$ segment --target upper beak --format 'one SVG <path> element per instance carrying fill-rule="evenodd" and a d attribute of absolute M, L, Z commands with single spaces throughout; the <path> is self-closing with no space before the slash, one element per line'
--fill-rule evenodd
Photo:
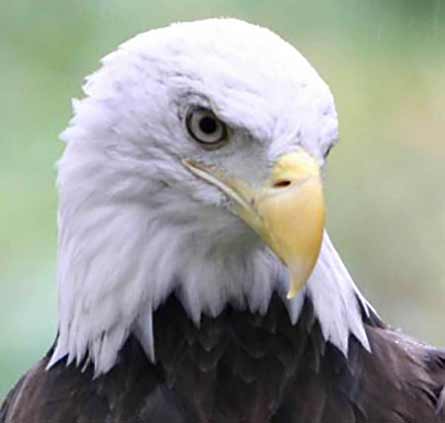
<path fill-rule="evenodd" d="M 238 215 L 253 229 L 259 234 L 264 241 L 288 268 L 290 275 L 290 287 L 287 297 L 292 298 L 300 291 L 310 276 L 318 258 L 321 246 L 325 221 L 325 210 L 319 166 L 311 156 L 304 151 L 300 150 L 285 155 L 278 159 L 266 184 L 258 189 L 253 188 L 244 181 L 226 176 L 219 170 L 191 160 L 184 160 L 185 166 L 194 174 L 217 187 L 233 200 L 233 211 Z"/>

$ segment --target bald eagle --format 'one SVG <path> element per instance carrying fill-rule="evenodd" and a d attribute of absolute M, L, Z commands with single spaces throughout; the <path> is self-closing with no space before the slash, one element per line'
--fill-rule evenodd
<path fill-rule="evenodd" d="M 417 423 L 445 423 L 445 351 L 426 346 L 388 328 L 357 289 L 324 228 L 323 171 L 328 153 L 337 139 L 337 116 L 331 91 L 307 61 L 293 47 L 269 30 L 233 19 L 213 19 L 174 25 L 140 34 L 103 59 L 101 69 L 87 79 L 84 98 L 73 102 L 74 117 L 61 137 L 67 146 L 58 166 L 59 212 L 58 272 L 59 314 L 57 339 L 45 357 L 23 376 L 6 398 L 0 412 L 1 423 Z"/>

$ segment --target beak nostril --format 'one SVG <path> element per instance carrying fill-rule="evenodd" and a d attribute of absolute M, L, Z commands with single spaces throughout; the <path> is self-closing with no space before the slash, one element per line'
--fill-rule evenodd
<path fill-rule="evenodd" d="M 274 188 L 285 188 L 291 185 L 291 181 L 287 180 L 280 180 L 276 182 L 273 185 Z"/>

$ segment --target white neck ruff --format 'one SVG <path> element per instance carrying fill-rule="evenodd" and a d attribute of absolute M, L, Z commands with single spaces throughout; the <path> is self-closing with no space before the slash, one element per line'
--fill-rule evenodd
<path fill-rule="evenodd" d="M 229 215 L 217 217 L 203 209 L 199 212 L 184 207 L 184 216 L 194 216 L 187 221 L 181 218 L 171 202 L 165 201 L 156 214 L 148 216 L 145 208 L 124 206 L 118 211 L 114 208 L 83 209 L 63 206 L 63 197 L 59 220 L 60 227 L 58 279 L 59 291 L 59 337 L 48 368 L 67 355 L 67 364 L 74 362 L 78 365 L 85 359 L 94 364 L 96 375 L 106 373 L 114 366 L 119 351 L 131 332 L 139 339 L 150 360 L 155 361 L 156 350 L 153 339 L 153 313 L 169 295 L 176 294 L 192 320 L 198 325 L 203 313 L 216 317 L 228 303 L 239 308 L 247 308 L 253 312 L 266 313 L 272 293 L 276 292 L 283 298 L 293 325 L 297 322 L 306 296 L 310 298 L 324 338 L 347 355 L 349 338 L 352 334 L 367 350 L 369 345 L 362 319 L 362 311 L 369 313 L 373 311 L 359 292 L 326 233 L 318 262 L 304 290 L 293 300 L 287 300 L 288 272 L 269 250 L 260 244 L 255 235 L 244 237 L 242 243 L 236 241 L 245 229 L 239 220 Z M 212 220 L 212 230 L 206 230 L 207 223 Z M 226 233 L 229 227 L 234 233 Z"/>

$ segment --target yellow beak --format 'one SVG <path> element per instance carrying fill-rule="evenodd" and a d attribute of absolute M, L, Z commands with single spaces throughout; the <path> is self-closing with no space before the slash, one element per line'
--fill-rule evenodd
<path fill-rule="evenodd" d="M 290 286 L 287 298 L 293 298 L 300 291 L 310 276 L 318 258 L 321 246 L 325 221 L 325 211 L 321 179 L 319 166 L 311 156 L 303 151 L 297 151 L 283 156 L 276 162 L 269 179 L 264 186 L 258 189 L 253 189 L 243 181 L 228 177 L 218 170 L 190 160 L 183 160 L 186 167 L 197 176 L 216 186 L 233 200 L 233 211 L 238 215 L 253 229 L 259 234 L 264 241 L 288 268 L 290 275 Z"/>

